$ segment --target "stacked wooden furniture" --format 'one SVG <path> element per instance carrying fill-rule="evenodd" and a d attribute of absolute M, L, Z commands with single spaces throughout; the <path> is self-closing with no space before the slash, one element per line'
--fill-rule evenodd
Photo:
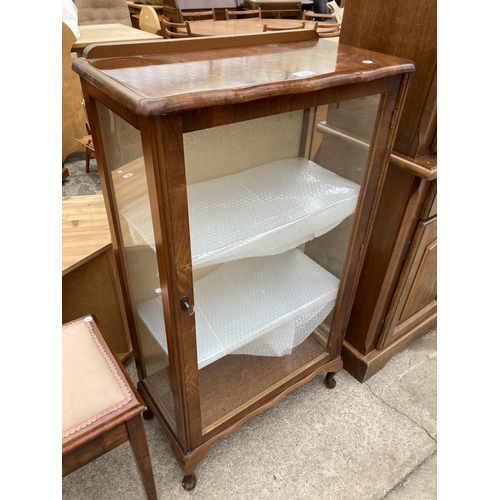
<path fill-rule="evenodd" d="M 342 25 L 341 42 L 362 48 L 409 58 L 415 62 L 417 68 L 409 87 L 407 100 L 402 115 L 371 239 L 368 243 L 367 253 L 344 342 L 343 357 L 345 368 L 359 380 L 363 382 L 385 365 L 389 359 L 435 325 L 437 320 L 437 278 L 436 274 L 437 240 L 437 46 L 436 42 L 437 24 L 436 0 L 423 0 L 417 3 L 400 2 L 396 0 L 350 0 L 347 4 Z M 373 22 L 378 19 L 391 20 L 395 22 Z"/>
<path fill-rule="evenodd" d="M 328 388 L 335 387 L 334 375 L 342 368 L 341 349 L 389 156 L 413 65 L 410 60 L 330 43 L 311 30 L 232 37 L 191 38 L 170 43 L 141 43 L 94 46 L 73 67 L 81 78 L 116 253 L 139 378 L 138 390 L 169 439 L 184 474 L 183 486 L 189 490 L 197 484 L 193 470 L 214 443 L 325 370 Z M 367 148 L 348 140 L 349 150 L 340 155 L 324 143 L 321 122 L 340 133 L 354 125 L 356 133 L 367 140 Z M 127 131 L 127 153 L 121 154 L 118 130 Z"/>
<path fill-rule="evenodd" d="M 262 18 L 284 18 L 301 19 L 303 10 L 301 1 L 285 0 L 244 0 L 244 8 L 251 10 L 254 9 L 260 8 L 262 13 Z"/>
<path fill-rule="evenodd" d="M 211 9 L 214 9 L 217 19 L 225 19 L 225 9 L 229 9 L 232 10 L 237 8 L 237 0 L 164 0 L 163 5 L 163 16 L 167 18 L 172 22 L 182 22 L 181 11 L 187 13 L 191 11 L 203 11 Z"/>
<path fill-rule="evenodd" d="M 153 9 L 156 13 L 160 21 L 163 14 L 163 3 L 158 1 L 158 5 L 143 1 L 136 2 L 132 1 L 126 1 L 127 5 L 130 15 L 132 27 L 140 29 L 139 18 L 143 7 L 147 6 Z"/>

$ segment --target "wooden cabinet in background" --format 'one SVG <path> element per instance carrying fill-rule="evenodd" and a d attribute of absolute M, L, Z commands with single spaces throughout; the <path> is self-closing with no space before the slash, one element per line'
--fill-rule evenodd
<path fill-rule="evenodd" d="M 403 269 L 381 333 L 380 339 L 377 346 L 380 350 L 392 344 L 395 340 L 411 330 L 412 326 L 433 317 L 437 312 L 437 216 L 419 222 Z"/>
<path fill-rule="evenodd" d="M 436 180 L 429 181 L 414 175 L 391 162 L 386 179 L 360 279 L 363 286 L 358 287 L 344 341 L 342 355 L 345 369 L 362 383 L 384 366 L 391 358 L 436 324 L 437 316 L 437 237 Z M 432 166 L 436 160 L 433 155 L 429 157 Z M 429 176 L 434 174 L 431 166 Z"/>
<path fill-rule="evenodd" d="M 296 1 L 291 0 L 287 1 L 281 0 L 244 0 L 244 8 L 248 10 L 261 9 L 262 18 L 287 18 L 302 19 L 302 3 L 300 0 Z M 311 6 L 312 8 L 312 1 Z"/>
<path fill-rule="evenodd" d="M 418 337 L 432 328 L 437 323 L 437 48 L 436 37 L 437 29 L 436 0 L 423 0 L 417 4 L 395 0 L 350 0 L 346 3 L 340 42 L 366 49 L 409 58 L 415 62 L 416 70 L 411 79 L 381 197 L 344 340 L 342 355 L 345 368 L 362 383 L 384 366 L 394 354 L 404 349 Z"/>

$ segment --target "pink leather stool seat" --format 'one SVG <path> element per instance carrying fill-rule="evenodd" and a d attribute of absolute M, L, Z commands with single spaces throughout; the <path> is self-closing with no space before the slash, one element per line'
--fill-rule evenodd
<path fill-rule="evenodd" d="M 129 377 L 107 343 L 94 316 L 87 316 L 62 325 L 62 443 L 63 477 L 123 443 L 129 440 L 149 500 L 157 499 L 151 462 L 141 415 L 143 411 L 147 409 Z"/>

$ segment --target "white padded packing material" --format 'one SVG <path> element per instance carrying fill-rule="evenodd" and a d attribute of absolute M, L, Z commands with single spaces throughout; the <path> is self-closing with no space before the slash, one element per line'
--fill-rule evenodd
<path fill-rule="evenodd" d="M 218 269 L 194 282 L 198 363 L 199 369 L 230 353 L 266 356 L 282 356 L 290 353 L 294 347 L 302 343 L 333 309 L 338 290 L 339 280 L 297 249 L 273 256 L 250 258 L 223 264 Z M 163 349 L 167 352 L 166 339 L 160 297 L 140 303 L 136 311 Z"/>
<path fill-rule="evenodd" d="M 273 162 L 219 178 L 188 185 L 188 198 L 192 260 L 193 269 L 243 258 L 277 254 L 296 247 L 331 230 L 355 211 L 359 190 L 359 185 L 335 174 L 304 158 L 296 157 Z M 122 213 L 128 223 L 131 234 L 136 243 L 146 242 L 154 249 L 154 240 L 149 208 L 144 197 L 123 205 Z"/>

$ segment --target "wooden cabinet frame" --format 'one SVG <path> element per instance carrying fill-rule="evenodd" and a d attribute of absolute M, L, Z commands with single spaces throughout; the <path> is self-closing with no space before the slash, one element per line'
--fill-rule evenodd
<path fill-rule="evenodd" d="M 75 70 L 80 74 L 95 146 L 126 305 L 139 377 L 139 390 L 150 410 L 149 416 L 155 416 L 170 439 L 174 453 L 184 472 L 184 488 L 191 489 L 196 484 L 194 469 L 214 442 L 241 426 L 246 420 L 270 407 L 294 389 L 306 383 L 323 370 L 328 372 L 326 383 L 329 388 L 335 386 L 333 376 L 342 366 L 340 352 L 366 249 L 401 109 L 406 93 L 409 75 L 414 69 L 411 61 L 340 46 L 334 71 L 319 57 L 333 46 L 312 31 L 297 34 L 287 33 L 201 40 L 186 40 L 153 44 L 128 44 L 91 48 L 75 64 Z M 350 100 L 380 94 L 378 110 L 348 247 L 330 327 L 317 328 L 324 339 L 321 354 L 302 362 L 292 352 L 290 366 L 276 381 L 267 375 L 279 372 L 279 357 L 255 361 L 268 370 L 255 369 L 254 377 L 264 388 L 256 394 L 250 393 L 244 403 L 202 426 L 202 370 L 198 369 L 195 316 L 188 313 L 186 303 L 193 304 L 194 291 L 183 133 L 299 110 L 306 110 L 322 105 Z M 155 243 L 169 360 L 168 373 L 174 408 L 172 415 L 148 376 L 135 323 L 117 204 L 107 160 L 103 126 L 97 106 L 103 106 L 120 116 L 140 132 Z M 238 62 L 248 57 L 264 66 L 268 54 L 301 50 L 311 58 L 305 68 L 310 76 L 257 83 L 246 88 L 228 86 L 202 92 L 186 92 L 170 97 L 166 94 L 149 97 L 141 94 L 141 70 L 145 58 L 151 56 L 156 63 L 167 64 L 181 56 L 188 68 L 190 61 L 237 57 Z M 122 68 L 136 65 L 134 76 L 130 76 L 132 86 L 122 85 L 107 74 L 110 69 L 115 76 Z M 232 365 L 225 357 L 218 361 L 217 370 Z M 123 72 L 119 78 L 129 78 L 130 73 Z M 205 402 L 203 408 L 212 407 Z"/>

